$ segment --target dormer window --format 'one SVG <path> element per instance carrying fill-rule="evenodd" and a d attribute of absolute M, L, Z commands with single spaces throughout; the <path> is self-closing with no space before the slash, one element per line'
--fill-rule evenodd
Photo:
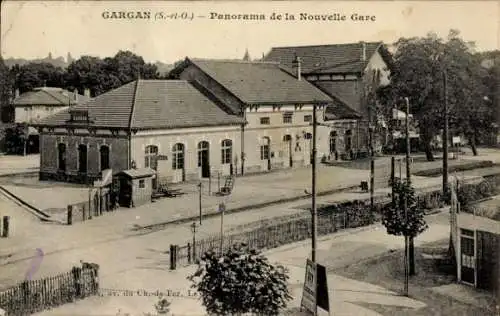
<path fill-rule="evenodd" d="M 70 113 L 70 122 L 90 123 L 90 120 L 88 110 L 71 110 Z"/>

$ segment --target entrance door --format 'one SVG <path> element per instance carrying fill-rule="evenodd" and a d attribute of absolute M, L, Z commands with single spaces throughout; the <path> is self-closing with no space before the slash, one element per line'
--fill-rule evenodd
<path fill-rule="evenodd" d="M 291 135 L 285 135 L 283 140 L 284 142 L 284 155 L 283 155 L 285 162 L 285 166 L 292 167 L 293 167 L 292 145 L 292 139 Z M 288 162 L 288 166 L 287 164 Z"/>
<path fill-rule="evenodd" d="M 475 285 L 476 262 L 475 261 L 476 257 L 475 256 L 474 232 L 469 230 L 461 229 L 460 246 L 460 250 L 461 254 L 460 258 L 461 262 L 461 281 L 473 285 Z"/>
<path fill-rule="evenodd" d="M 271 170 L 271 160 L 270 143 L 270 139 L 267 137 L 263 137 L 261 141 L 260 151 L 261 161 L 264 165 L 264 170 Z"/>
<path fill-rule="evenodd" d="M 304 155 L 305 153 L 304 162 L 305 165 L 309 165 L 311 164 L 313 159 L 312 146 L 312 134 L 310 133 L 306 133 L 304 136 Z"/>
<path fill-rule="evenodd" d="M 178 143 L 173 146 L 172 151 L 172 161 L 173 177 L 172 181 L 175 183 L 181 182 L 185 181 L 185 173 L 184 158 L 185 160 L 184 144 L 180 143 Z"/>
<path fill-rule="evenodd" d="M 201 176 L 204 178 L 209 178 L 210 176 L 209 152 L 209 144 L 207 141 L 203 141 L 198 144 L 198 165 L 201 169 Z"/>

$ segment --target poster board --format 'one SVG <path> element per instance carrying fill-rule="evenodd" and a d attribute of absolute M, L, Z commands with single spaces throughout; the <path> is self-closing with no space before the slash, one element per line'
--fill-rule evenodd
<path fill-rule="evenodd" d="M 301 309 L 306 311 L 315 316 L 318 315 L 318 306 L 322 312 L 326 312 L 330 316 L 329 299 L 329 294 L 325 267 L 319 264 L 315 263 L 308 259 L 306 263 L 306 267 L 303 291 L 301 303 Z"/>

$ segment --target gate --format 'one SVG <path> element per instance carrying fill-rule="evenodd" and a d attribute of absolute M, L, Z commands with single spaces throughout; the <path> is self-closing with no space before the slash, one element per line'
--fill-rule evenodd
<path fill-rule="evenodd" d="M 461 234 L 460 239 L 460 281 L 468 284 L 476 286 L 476 261 L 475 232 L 470 230 L 462 229 L 460 231 Z"/>

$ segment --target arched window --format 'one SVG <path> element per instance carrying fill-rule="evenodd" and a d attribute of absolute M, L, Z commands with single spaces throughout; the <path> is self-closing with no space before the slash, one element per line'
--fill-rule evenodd
<path fill-rule="evenodd" d="M 204 158 L 205 159 L 208 159 L 209 145 L 210 144 L 206 141 L 203 141 L 199 142 L 197 147 L 198 153 L 198 167 L 202 167 Z"/>
<path fill-rule="evenodd" d="M 330 134 L 329 143 L 330 153 L 335 153 L 337 149 L 336 150 L 337 133 L 336 131 L 331 131 Z"/>
<path fill-rule="evenodd" d="M 173 170 L 184 169 L 184 145 L 180 143 L 178 143 L 173 146 L 172 153 L 173 151 L 172 157 L 173 155 L 172 162 L 172 166 Z"/>
<path fill-rule="evenodd" d="M 158 147 L 154 145 L 150 145 L 145 147 L 145 168 L 150 168 L 154 170 L 157 170 L 157 164 L 158 152 Z"/>
<path fill-rule="evenodd" d="M 270 139 L 267 137 L 263 137 L 262 140 L 260 148 L 260 152 L 261 160 L 269 160 L 270 158 Z"/>
<path fill-rule="evenodd" d="M 109 147 L 105 145 L 104 145 L 100 147 L 100 167 L 101 171 L 104 170 L 109 169 L 110 167 L 110 157 L 109 159 L 110 152 Z"/>
<path fill-rule="evenodd" d="M 87 145 L 83 144 L 80 144 L 78 147 L 78 158 L 79 156 L 78 165 L 78 171 L 81 173 L 86 173 L 87 171 Z"/>
<path fill-rule="evenodd" d="M 226 139 L 222 141 L 221 148 L 221 163 L 224 164 L 229 164 L 231 163 L 232 155 L 232 140 L 228 139 Z"/>
<path fill-rule="evenodd" d="M 58 146 L 58 169 L 61 171 L 65 171 L 66 169 L 66 145 L 63 143 L 59 143 Z"/>

